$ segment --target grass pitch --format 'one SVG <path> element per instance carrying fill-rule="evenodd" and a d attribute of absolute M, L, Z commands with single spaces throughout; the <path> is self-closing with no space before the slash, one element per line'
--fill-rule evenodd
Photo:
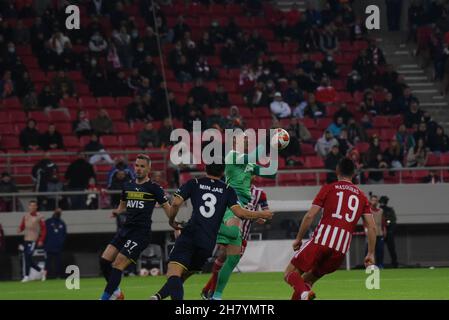
<path fill-rule="evenodd" d="M 449 299 L 449 268 L 423 269 L 393 269 L 380 271 L 380 289 L 367 290 L 365 283 L 368 276 L 364 270 L 338 271 L 321 279 L 314 287 L 318 299 L 361 299 L 365 300 L 406 299 Z M 97 300 L 102 293 L 105 283 L 103 278 L 83 278 L 80 282 L 80 290 L 68 290 L 65 286 L 65 280 L 49 280 L 45 282 L 35 281 L 27 283 L 21 283 L 17 281 L 0 282 L 0 300 L 19 299 L 34 300 L 38 299 L 49 300 Z M 230 300 L 262 299 L 269 300 L 289 299 L 292 292 L 291 288 L 285 284 L 281 273 L 234 273 L 223 295 L 223 299 Z M 125 294 L 126 299 L 146 300 L 161 287 L 165 281 L 165 277 L 160 276 L 156 277 L 127 277 L 122 280 L 121 287 Z M 195 300 L 200 299 L 200 290 L 209 278 L 208 274 L 192 276 L 185 284 L 185 299 Z"/>

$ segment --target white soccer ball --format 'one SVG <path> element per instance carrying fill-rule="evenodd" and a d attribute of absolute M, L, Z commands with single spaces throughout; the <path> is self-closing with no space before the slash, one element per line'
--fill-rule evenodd
<path fill-rule="evenodd" d="M 139 273 L 141 277 L 148 276 L 149 274 L 149 270 L 145 268 L 141 268 Z"/>
<path fill-rule="evenodd" d="M 280 128 L 277 128 L 275 134 L 274 138 L 277 140 L 278 148 L 280 150 L 285 149 L 288 145 L 290 141 L 290 137 L 288 132 L 284 129 Z"/>
<path fill-rule="evenodd" d="M 160 275 L 160 269 L 158 268 L 152 268 L 150 271 L 151 276 L 156 276 Z"/>

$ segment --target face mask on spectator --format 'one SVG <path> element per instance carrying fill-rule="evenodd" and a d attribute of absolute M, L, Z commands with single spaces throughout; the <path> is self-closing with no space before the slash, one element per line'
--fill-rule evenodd
<path fill-rule="evenodd" d="M 93 66 L 96 66 L 97 64 L 97 62 L 94 58 L 91 62 L 92 67 Z"/>

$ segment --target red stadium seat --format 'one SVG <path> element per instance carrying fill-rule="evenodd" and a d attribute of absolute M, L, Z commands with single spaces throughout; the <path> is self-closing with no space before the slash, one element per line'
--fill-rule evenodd
<path fill-rule="evenodd" d="M 391 125 L 390 118 L 387 116 L 377 116 L 373 118 L 373 122 L 372 122 L 375 128 L 387 128 L 391 127 Z"/>
<path fill-rule="evenodd" d="M 427 163 L 426 161 L 426 166 L 439 166 L 441 165 L 441 161 L 440 156 L 433 153 L 429 153 L 428 156 Z"/>
<path fill-rule="evenodd" d="M 58 123 L 63 122 L 70 122 L 71 120 L 64 112 L 58 111 L 50 111 L 49 114 L 49 120 L 52 122 Z"/>
<path fill-rule="evenodd" d="M 77 137 L 73 136 L 64 136 L 64 145 L 68 148 L 77 148 L 77 149 L 81 147 L 80 142 L 80 141 Z"/>
<path fill-rule="evenodd" d="M 445 153 L 441 155 L 441 165 L 444 166 L 449 166 L 449 153 Z"/>
<path fill-rule="evenodd" d="M 305 168 L 324 168 L 324 163 L 321 157 L 317 156 L 308 156 L 306 157 L 305 158 L 305 162 L 304 164 Z"/>
<path fill-rule="evenodd" d="M 2 145 L 5 149 L 9 150 L 14 149 L 19 149 L 20 147 L 19 140 L 18 136 L 3 136 L 2 139 Z"/>
<path fill-rule="evenodd" d="M 126 148 L 127 147 L 136 147 L 137 145 L 137 137 L 134 135 L 124 135 L 120 137 L 121 142 L 121 146 Z"/>
<path fill-rule="evenodd" d="M 22 105 L 20 101 L 17 97 L 10 97 L 12 98 L 7 98 L 2 100 L 0 103 L 0 105 L 1 105 L 5 106 L 7 110 L 16 109 L 22 109 Z"/>

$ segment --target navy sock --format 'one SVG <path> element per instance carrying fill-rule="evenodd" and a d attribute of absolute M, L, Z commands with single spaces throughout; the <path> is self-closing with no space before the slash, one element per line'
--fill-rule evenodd
<path fill-rule="evenodd" d="M 101 257 L 100 260 L 100 268 L 104 277 L 107 283 L 109 281 L 110 273 L 111 275 L 112 266 L 111 261 L 109 261 Z"/>
<path fill-rule="evenodd" d="M 170 294 L 172 300 L 183 300 L 184 291 L 183 290 L 183 282 L 181 278 L 182 277 L 172 276 L 167 280 L 167 285 L 169 286 Z"/>
<path fill-rule="evenodd" d="M 118 288 L 121 281 L 122 275 L 122 271 L 118 269 L 112 267 L 109 279 L 107 284 L 105 290 L 104 290 L 107 294 L 112 295 L 114 291 Z"/>
<path fill-rule="evenodd" d="M 170 288 L 168 280 L 167 281 L 164 285 L 156 294 L 156 296 L 160 299 L 158 300 L 162 300 L 166 298 L 170 295 Z"/>

